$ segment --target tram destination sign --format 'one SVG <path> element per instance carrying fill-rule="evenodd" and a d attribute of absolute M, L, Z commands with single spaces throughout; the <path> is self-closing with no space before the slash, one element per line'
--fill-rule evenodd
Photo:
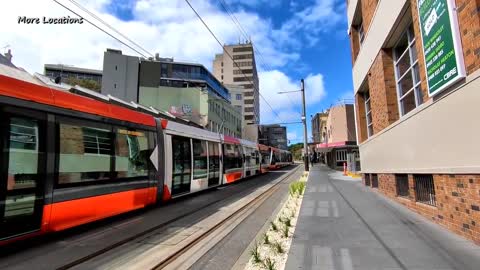
<path fill-rule="evenodd" d="M 429 96 L 435 95 L 456 82 L 465 76 L 465 70 L 462 51 L 457 18 L 455 10 L 455 0 L 418 0 L 418 8 L 422 39 L 423 50 L 426 68 Z"/>

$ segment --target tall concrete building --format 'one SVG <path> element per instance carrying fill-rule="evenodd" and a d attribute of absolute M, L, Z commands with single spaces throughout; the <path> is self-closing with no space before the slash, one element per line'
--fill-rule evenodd
<path fill-rule="evenodd" d="M 349 0 L 347 6 L 353 65 L 353 79 L 355 98 L 356 125 L 364 183 L 427 218 L 480 245 L 480 163 L 478 136 L 480 129 L 478 122 L 480 94 L 480 2 L 468 0 L 438 0 L 434 1 L 412 0 L 378 1 L 374 0 Z"/>
<path fill-rule="evenodd" d="M 288 148 L 287 132 L 287 128 L 283 126 L 277 124 L 272 125 L 262 125 L 258 126 L 258 137 L 259 143 L 270 146 L 285 150 L 289 149 Z"/>
<path fill-rule="evenodd" d="M 258 124 L 260 121 L 259 88 L 259 81 L 257 72 L 253 46 L 252 44 L 248 42 L 244 44 L 228 45 L 224 45 L 224 53 L 216 55 L 213 64 L 213 74 L 218 80 L 224 84 L 229 84 L 238 85 L 244 87 L 244 97 L 243 101 L 244 105 L 244 116 L 245 124 Z M 233 59 L 233 60 L 228 56 L 230 55 Z"/>

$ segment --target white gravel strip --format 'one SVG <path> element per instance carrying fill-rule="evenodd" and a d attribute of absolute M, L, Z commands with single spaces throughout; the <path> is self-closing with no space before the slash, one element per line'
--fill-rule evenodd
<path fill-rule="evenodd" d="M 294 196 L 289 195 L 289 197 L 278 214 L 273 222 L 276 224 L 278 230 L 274 231 L 271 224 L 269 228 L 262 237 L 262 239 L 257 239 L 258 251 L 260 259 L 260 262 L 255 262 L 253 254 L 250 259 L 244 270 L 251 270 L 270 269 L 283 270 L 285 266 L 296 225 L 301 204 L 303 199 L 303 195 L 296 195 Z M 286 225 L 286 219 L 290 219 L 291 226 L 288 229 L 288 237 L 285 237 L 284 232 Z M 306 173 L 298 180 L 306 182 L 308 178 L 308 173 Z M 265 243 L 265 235 L 268 236 L 269 244 Z M 283 252 L 278 252 L 277 248 L 278 244 L 281 248 Z M 269 261 L 273 263 L 273 269 L 268 266 Z M 252 254 L 253 249 L 249 251 Z"/>

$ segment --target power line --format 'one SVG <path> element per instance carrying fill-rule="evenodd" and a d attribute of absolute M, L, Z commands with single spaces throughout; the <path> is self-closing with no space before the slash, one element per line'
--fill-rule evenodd
<path fill-rule="evenodd" d="M 217 37 L 199 14 L 191 4 L 189 0 L 185 0 L 185 1 L 196 15 L 203 24 L 221 47 L 223 48 L 223 45 Z M 269 107 L 271 110 L 281 122 L 283 122 L 282 121 L 279 115 L 272 107 L 259 91 L 258 87 L 257 85 L 257 89 L 254 89 L 258 91 L 259 95 Z M 241 69 L 239 65 L 238 64 L 228 52 L 224 49 L 224 53 L 231 59 L 237 68 Z M 243 73 L 242 74 L 251 84 L 255 86 L 254 82 L 247 76 Z"/>
<path fill-rule="evenodd" d="M 109 24 L 92 12 L 90 11 L 79 3 L 74 0 L 68 0 L 78 7 L 106 26 L 133 44 L 145 52 L 153 57 L 154 55 L 145 49 L 140 45 L 135 42 L 119 31 Z"/>
<path fill-rule="evenodd" d="M 228 4 L 223 0 L 218 0 L 225 11 L 226 11 L 233 23 L 238 29 L 241 35 L 243 35 L 248 41 L 249 39 L 252 44 L 252 46 L 255 52 L 259 55 L 261 59 L 261 63 L 265 68 L 266 71 L 272 71 L 273 69 L 272 67 L 268 65 L 264 58 L 262 53 L 258 50 L 251 38 L 241 24 L 235 15 L 230 9 Z M 293 108 L 297 107 L 297 106 L 301 108 L 301 103 L 299 106 L 297 102 L 292 102 L 292 100 L 291 99 L 287 97 L 287 99 L 293 107 Z M 301 117 L 301 112 L 298 112 Z"/>
<path fill-rule="evenodd" d="M 69 8 L 64 5 L 56 0 L 52 0 L 56 3 L 69 11 L 77 16 L 81 18 L 99 30 L 103 32 L 119 42 L 126 46 L 132 50 L 136 52 L 140 55 L 146 58 L 148 57 L 131 46 L 127 44 L 121 40 L 114 36 L 95 24 L 96 23 L 93 23 L 87 19 L 83 17 L 76 12 Z"/>

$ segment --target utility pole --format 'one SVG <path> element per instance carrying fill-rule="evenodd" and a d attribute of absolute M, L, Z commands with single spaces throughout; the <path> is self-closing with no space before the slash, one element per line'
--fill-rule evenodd
<path fill-rule="evenodd" d="M 309 162 L 308 143 L 307 131 L 306 114 L 306 109 L 305 96 L 304 79 L 301 79 L 301 88 L 303 105 L 302 114 L 302 120 L 304 128 L 304 149 L 305 153 L 304 157 L 305 171 L 309 171 Z"/>

